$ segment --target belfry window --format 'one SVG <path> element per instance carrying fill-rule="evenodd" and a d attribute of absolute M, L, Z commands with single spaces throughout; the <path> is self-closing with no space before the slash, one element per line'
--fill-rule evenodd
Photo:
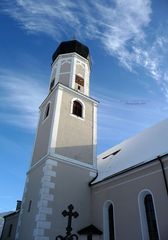
<path fill-rule="evenodd" d="M 84 79 L 78 75 L 76 75 L 75 80 L 75 82 L 81 86 L 84 86 Z"/>
<path fill-rule="evenodd" d="M 50 108 L 50 103 L 48 103 L 46 107 L 44 116 L 44 120 L 49 116 Z"/>
<path fill-rule="evenodd" d="M 159 240 L 157 225 L 156 220 L 154 208 L 153 202 L 151 194 L 147 194 L 144 199 L 145 210 L 146 214 L 147 223 L 149 235 L 149 239 L 152 240 Z"/>
<path fill-rule="evenodd" d="M 82 118 L 83 116 L 82 115 L 83 109 L 82 104 L 78 101 L 74 101 L 73 103 L 72 114 L 76 115 L 77 116 Z"/>

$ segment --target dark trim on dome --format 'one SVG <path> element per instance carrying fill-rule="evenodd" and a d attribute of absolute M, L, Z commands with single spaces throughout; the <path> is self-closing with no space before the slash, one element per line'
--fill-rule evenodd
<path fill-rule="evenodd" d="M 90 59 L 89 48 L 83 44 L 76 40 L 70 40 L 72 41 L 67 41 L 60 43 L 60 44 L 52 56 L 52 62 L 54 62 L 57 57 L 61 54 L 71 53 L 75 52 L 86 59 L 90 61 Z"/>

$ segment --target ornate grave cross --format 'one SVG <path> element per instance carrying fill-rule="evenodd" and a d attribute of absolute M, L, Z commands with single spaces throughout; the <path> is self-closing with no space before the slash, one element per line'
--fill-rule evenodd
<path fill-rule="evenodd" d="M 64 210 L 62 213 L 63 216 L 66 217 L 68 216 L 68 223 L 66 229 L 66 236 L 64 237 L 60 235 L 56 237 L 56 240 L 71 240 L 75 239 L 77 240 L 78 238 L 79 237 L 75 234 L 71 234 L 72 228 L 72 218 L 77 218 L 79 216 L 78 212 L 74 211 L 76 212 L 73 212 L 74 207 L 73 206 L 71 203 L 68 207 L 68 210 L 70 211 Z"/>
<path fill-rule="evenodd" d="M 73 211 L 74 208 L 72 204 L 68 206 L 68 208 L 69 212 L 65 210 L 62 212 L 62 214 L 64 217 L 68 216 L 68 224 L 66 230 L 67 230 L 66 234 L 69 235 L 71 234 L 72 229 L 71 224 L 72 226 L 72 219 L 73 217 L 76 218 L 79 216 L 78 212 L 75 211 L 74 213 Z"/>

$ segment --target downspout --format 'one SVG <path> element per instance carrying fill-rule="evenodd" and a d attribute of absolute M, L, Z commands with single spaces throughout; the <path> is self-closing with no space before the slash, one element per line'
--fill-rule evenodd
<path fill-rule="evenodd" d="M 94 183 L 94 181 L 98 176 L 98 172 L 97 170 L 96 176 L 88 183 L 88 184 L 90 187 L 93 181 Z"/>
<path fill-rule="evenodd" d="M 168 196 L 168 185 L 166 176 L 164 166 L 162 160 L 160 156 L 157 157 L 157 158 L 160 163 L 163 175 L 165 185 L 167 194 Z"/>

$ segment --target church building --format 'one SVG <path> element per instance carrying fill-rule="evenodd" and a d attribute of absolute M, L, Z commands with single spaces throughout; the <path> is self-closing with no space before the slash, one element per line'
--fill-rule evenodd
<path fill-rule="evenodd" d="M 89 96 L 91 61 L 88 47 L 76 40 L 71 40 L 60 44 L 52 56 L 51 76 L 47 95 L 40 107 L 40 113 L 35 142 L 31 165 L 27 173 L 25 187 L 21 206 L 11 215 L 6 216 L 1 240 L 85 240 L 168 240 L 168 223 L 167 219 L 168 213 L 168 119 L 164 121 L 109 149 L 96 157 L 97 133 L 97 113 L 98 101 Z"/>

